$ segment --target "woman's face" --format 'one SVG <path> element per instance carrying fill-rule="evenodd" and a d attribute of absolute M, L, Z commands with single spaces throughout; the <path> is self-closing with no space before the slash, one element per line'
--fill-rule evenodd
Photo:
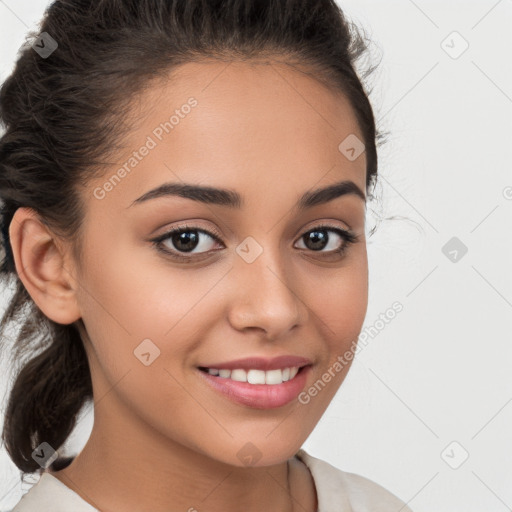
<path fill-rule="evenodd" d="M 75 269 L 78 285 L 77 299 L 89 339 L 86 344 L 96 399 L 95 426 L 143 443 L 145 438 L 186 449 L 238 467 L 251 462 L 259 466 L 279 463 L 293 455 L 311 433 L 347 374 L 351 359 L 344 354 L 354 349 L 367 309 L 368 275 L 365 235 L 365 153 L 359 154 L 362 135 L 348 101 L 309 77 L 275 61 L 271 64 L 207 62 L 182 65 L 167 85 L 156 85 L 142 95 L 137 107 L 144 116 L 125 140 L 126 150 L 106 174 L 83 190 L 85 210 L 83 269 Z M 229 377 L 208 375 L 198 367 L 216 368 L 235 360 L 254 357 L 270 359 L 280 356 L 297 356 L 311 364 L 283 384 L 244 384 Z M 177 194 L 149 193 L 163 185 L 205 187 L 230 191 Z M 281 378 L 282 372 L 264 373 L 254 361 L 247 364 L 252 380 Z M 314 195 L 314 200 L 298 202 L 318 190 L 345 181 L 353 184 L 337 192 Z M 302 365 L 293 361 L 277 362 L 277 369 Z M 358 238 L 352 244 L 346 241 L 342 231 L 350 231 Z M 167 232 L 186 226 L 185 232 L 164 237 Z"/>

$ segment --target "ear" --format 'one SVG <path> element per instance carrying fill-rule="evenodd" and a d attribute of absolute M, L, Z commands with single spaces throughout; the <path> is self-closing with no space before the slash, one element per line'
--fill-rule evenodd
<path fill-rule="evenodd" d="M 9 234 L 16 270 L 26 289 L 36 304 L 48 318 L 59 324 L 69 324 L 77 320 L 81 317 L 76 295 L 76 289 L 73 269 L 59 240 L 40 219 L 36 212 L 31 208 L 21 207 L 16 210 L 9 228 Z"/>

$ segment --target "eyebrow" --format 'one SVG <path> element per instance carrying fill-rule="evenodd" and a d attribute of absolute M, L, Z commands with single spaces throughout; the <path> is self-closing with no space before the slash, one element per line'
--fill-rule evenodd
<path fill-rule="evenodd" d="M 243 205 L 243 200 L 241 195 L 237 192 L 232 190 L 199 185 L 180 183 L 164 183 L 158 187 L 147 192 L 132 202 L 129 207 L 157 198 L 172 196 L 182 197 L 203 203 L 229 207 L 237 209 L 241 209 Z M 312 207 L 327 203 L 339 197 L 347 195 L 354 195 L 359 197 L 366 202 L 366 198 L 364 193 L 359 186 L 352 181 L 346 180 L 331 185 L 304 193 L 299 199 L 296 206 L 299 211 L 303 211 Z"/>

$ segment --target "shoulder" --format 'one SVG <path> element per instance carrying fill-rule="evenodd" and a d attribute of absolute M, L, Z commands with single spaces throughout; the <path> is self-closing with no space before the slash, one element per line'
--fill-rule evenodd
<path fill-rule="evenodd" d="M 316 485 L 319 512 L 413 512 L 410 508 L 399 498 L 377 483 L 361 475 L 343 471 L 327 462 L 310 455 L 301 448 L 295 455 L 308 466 Z"/>
<path fill-rule="evenodd" d="M 38 481 L 23 495 L 21 499 L 11 512 L 68 512 L 71 510 L 74 512 L 99 512 L 58 479 L 48 473 L 42 473 Z"/>

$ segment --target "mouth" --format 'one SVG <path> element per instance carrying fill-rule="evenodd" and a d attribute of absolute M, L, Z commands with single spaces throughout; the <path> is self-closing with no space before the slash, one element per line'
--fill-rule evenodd
<path fill-rule="evenodd" d="M 307 384 L 309 375 L 312 370 L 312 363 L 299 367 L 288 367 L 264 371 L 256 369 L 218 369 L 201 366 L 197 367 L 199 375 L 210 389 L 232 402 L 245 406 L 257 409 L 275 409 L 286 405 L 296 400 Z"/>
<path fill-rule="evenodd" d="M 222 369 L 203 367 L 198 367 L 199 370 L 212 376 L 227 379 L 238 382 L 246 383 L 254 385 L 280 385 L 293 379 L 307 367 L 312 365 L 305 365 L 300 367 L 295 366 L 265 371 L 257 369 Z"/>

